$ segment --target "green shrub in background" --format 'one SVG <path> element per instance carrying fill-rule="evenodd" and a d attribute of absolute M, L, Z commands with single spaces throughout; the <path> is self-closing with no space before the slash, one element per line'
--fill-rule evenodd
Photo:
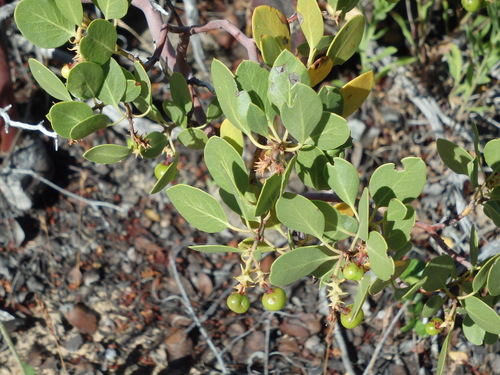
<path fill-rule="evenodd" d="M 239 216 L 239 221 L 230 223 L 219 199 L 195 187 L 179 183 L 166 189 L 166 193 L 177 210 L 194 227 L 209 234 L 227 229 L 246 237 L 237 248 L 222 245 L 191 246 L 194 250 L 207 253 L 238 252 L 242 260 L 238 287 L 227 303 L 232 310 L 243 313 L 248 309 L 247 288 L 264 288 L 263 305 L 272 311 L 282 308 L 287 298 L 281 287 L 311 274 L 319 280 L 319 287 L 327 287 L 332 325 L 338 315 L 346 328 L 354 328 L 362 319 L 361 306 L 368 295 L 392 287 L 395 299 L 413 301 L 415 320 L 408 329 L 415 328 L 421 335 L 446 332 L 437 371 L 442 374 L 451 334 L 458 316 L 462 317 L 462 328 L 467 339 L 477 345 L 496 341 L 500 332 L 500 318 L 496 310 L 500 294 L 500 254 L 478 263 L 479 243 L 474 227 L 470 234 L 470 257 L 466 259 L 458 255 L 441 240 L 437 232 L 460 219 L 477 205 L 483 205 L 485 213 L 500 227 L 500 140 L 489 141 L 481 150 L 477 136 L 473 155 L 447 139 L 436 142 L 441 158 L 450 169 L 469 178 L 476 193 L 467 210 L 448 223 L 431 225 L 416 222 L 415 210 L 411 204 L 421 193 L 426 181 L 426 165 L 420 157 L 405 157 L 400 168 L 391 163 L 382 165 L 374 171 L 367 186 L 361 186 L 357 169 L 343 158 L 345 150 L 351 147 L 350 129 L 345 118 L 358 109 L 370 93 L 374 80 L 372 71 L 361 74 L 342 87 L 318 86 L 334 67 L 347 61 L 362 43 L 366 17 L 354 10 L 358 0 L 328 0 L 323 14 L 316 0 L 298 0 L 296 17 L 288 19 L 278 10 L 268 6 L 257 6 L 252 17 L 252 40 L 226 21 L 212 21 L 202 26 L 161 25 L 161 16 L 148 0 L 132 0 L 130 4 L 143 10 L 158 47 L 151 60 L 141 61 L 117 47 L 116 19 L 124 17 L 129 6 L 129 0 L 93 0 L 105 19 L 87 19 L 80 0 L 22 0 L 16 8 L 15 20 L 23 35 L 34 44 L 43 48 L 56 48 L 69 41 L 75 54 L 72 64 L 64 69 L 64 82 L 37 60 L 30 59 L 29 66 L 38 84 L 57 101 L 46 115 L 53 129 L 61 137 L 76 141 L 115 124 L 102 112 L 104 107 L 113 105 L 131 125 L 128 145 L 104 144 L 91 148 L 82 156 L 95 163 L 117 163 L 134 154 L 147 158 L 167 158 L 154 170 L 158 180 L 150 193 L 159 193 L 177 177 L 178 145 L 204 150 L 205 163 L 219 191 L 223 204 Z M 204 112 L 195 93 L 193 76 L 183 57 L 191 35 L 223 27 L 248 49 L 249 58 L 240 64 L 234 73 L 216 58 L 211 65 L 211 74 L 216 96 Z M 415 226 L 423 227 L 436 238 L 444 252 L 420 268 L 408 255 L 411 249 L 410 232 Z M 162 103 L 163 114 L 153 103 L 151 84 L 147 71 L 161 56 L 170 70 L 171 99 Z M 292 173 L 296 173 L 306 186 L 317 191 L 334 191 L 319 200 L 288 192 L 287 187 Z M 134 119 L 144 115 L 161 125 L 163 131 L 142 135 L 134 130 Z M 292 52 L 289 21 L 297 20 L 307 41 Z M 352 305 L 343 307 L 344 292 L 341 285 L 347 279 L 360 283 Z M 264 252 L 280 253 L 268 276 L 259 265 Z M 336 35 L 324 35 L 324 16 L 336 20 L 339 26 Z M 458 86 L 462 81 L 456 72 L 457 56 L 453 49 L 449 67 Z M 288 243 L 284 248 L 269 240 L 270 231 L 279 232 Z M 167 33 L 181 34 L 179 47 L 175 49 L 170 43 Z M 444 309 L 444 320 L 436 318 L 426 325 L 418 324 L 422 317 L 431 318 Z M 242 158 L 243 149 L 254 153 L 254 164 L 248 166 Z M 220 135 L 213 135 L 212 123 L 223 116 Z M 123 58 L 133 63 L 133 71 L 123 68 Z M 182 129 L 176 138 L 172 135 L 175 128 Z"/>

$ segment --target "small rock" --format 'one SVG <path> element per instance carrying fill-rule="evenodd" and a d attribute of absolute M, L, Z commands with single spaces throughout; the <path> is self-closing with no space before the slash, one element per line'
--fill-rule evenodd
<path fill-rule="evenodd" d="M 98 327 L 98 314 L 84 305 L 82 304 L 76 304 L 73 309 L 68 311 L 65 315 L 65 317 L 69 323 L 79 330 L 81 333 L 86 334 L 93 335 L 96 331 Z"/>

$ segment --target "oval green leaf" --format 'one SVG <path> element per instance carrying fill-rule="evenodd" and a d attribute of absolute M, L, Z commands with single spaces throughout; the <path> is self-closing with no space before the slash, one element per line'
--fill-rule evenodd
<path fill-rule="evenodd" d="M 97 96 L 103 103 L 112 105 L 117 108 L 125 93 L 127 84 L 125 77 L 121 68 L 115 60 L 111 58 L 102 66 L 104 77 L 104 82 Z M 137 95 L 139 90 L 137 86 Z"/>
<path fill-rule="evenodd" d="M 492 168 L 494 172 L 500 172 L 500 139 L 490 140 L 485 146 L 484 149 L 484 158 L 486 163 Z"/>
<path fill-rule="evenodd" d="M 77 124 L 71 129 L 70 134 L 70 139 L 78 140 L 83 138 L 99 130 L 106 128 L 110 123 L 110 119 L 106 115 L 102 114 L 95 114 Z"/>
<path fill-rule="evenodd" d="M 63 15 L 65 17 L 76 25 L 81 25 L 83 17 L 83 9 L 81 0 L 55 0 L 57 6 Z"/>
<path fill-rule="evenodd" d="M 418 197 L 422 191 L 426 180 L 426 167 L 422 159 L 414 157 L 408 157 L 401 160 L 405 170 L 399 171 L 395 171 L 393 163 L 385 164 L 376 169 L 371 178 L 369 184 L 370 193 L 378 208 L 387 206 L 392 198 L 396 198 L 404 203 L 408 203 Z"/>
<path fill-rule="evenodd" d="M 81 62 L 74 66 L 70 71 L 67 82 L 67 87 L 70 93 L 76 97 L 85 100 L 97 97 L 103 83 L 103 77 L 104 79 L 103 71 L 100 65 L 90 62 Z"/>
<path fill-rule="evenodd" d="M 500 334 L 500 316 L 487 304 L 478 298 L 473 296 L 471 296 L 463 301 L 464 307 L 470 317 L 478 326 L 482 328 L 486 331 L 495 334 Z"/>
<path fill-rule="evenodd" d="M 327 56 L 332 60 L 334 66 L 343 64 L 346 61 L 355 53 L 362 39 L 365 27 L 365 19 L 363 15 L 356 15 L 347 22 L 341 29 L 335 37 L 330 46 L 327 52 Z"/>
<path fill-rule="evenodd" d="M 177 169 L 178 159 L 177 157 L 169 164 L 167 169 L 163 175 L 156 183 L 151 190 L 149 194 L 153 194 L 157 193 L 161 191 L 171 182 L 177 177 L 178 170 Z"/>
<path fill-rule="evenodd" d="M 50 95 L 59 100 L 64 101 L 71 101 L 72 99 L 64 84 L 53 72 L 38 61 L 30 57 L 28 63 L 33 76 L 42 89 L 46 91 Z"/>
<path fill-rule="evenodd" d="M 294 249 L 278 257 L 273 263 L 271 267 L 270 280 L 271 284 L 278 286 L 285 286 L 306 276 L 312 272 L 324 263 L 333 259 L 334 254 L 324 248 L 315 246 L 307 246 Z"/>
<path fill-rule="evenodd" d="M 106 19 L 118 19 L 124 17 L 127 13 L 129 5 L 129 0 L 92 0 L 94 4 L 96 4 L 99 8 L 104 14 Z"/>
<path fill-rule="evenodd" d="M 208 137 L 203 130 L 196 128 L 189 128 L 180 132 L 177 137 L 178 141 L 183 145 L 188 148 L 193 149 L 203 149 L 208 141 Z"/>
<path fill-rule="evenodd" d="M 359 188 L 359 177 L 357 169 L 352 164 L 345 160 L 337 157 L 334 157 L 334 165 L 328 164 L 326 169 L 327 173 L 328 184 L 340 198 L 344 202 L 350 206 L 354 211 Z"/>
<path fill-rule="evenodd" d="M 452 142 L 445 139 L 437 139 L 437 149 L 440 156 L 443 161 L 450 169 L 456 173 L 461 174 L 468 175 L 468 164 L 474 159 L 469 153 L 459 146 Z"/>
<path fill-rule="evenodd" d="M 127 158 L 131 154 L 132 150 L 127 147 L 117 145 L 113 144 L 105 144 L 96 146 L 90 149 L 83 154 L 83 157 L 88 160 L 96 163 L 107 164 L 112 164 L 117 163 Z"/>
<path fill-rule="evenodd" d="M 52 106 L 47 117 L 50 119 L 54 131 L 59 135 L 70 140 L 70 133 L 73 127 L 82 121 L 92 116 L 94 111 L 86 104 L 82 102 L 75 102 L 71 101 L 69 102 L 61 102 Z"/>
<path fill-rule="evenodd" d="M 319 43 L 324 33 L 323 18 L 321 11 L 316 0 L 298 0 L 297 5 L 297 11 L 301 20 L 300 26 L 308 44 L 310 49 L 311 50 L 315 49 Z"/>
<path fill-rule="evenodd" d="M 170 87 L 172 99 L 173 103 L 179 107 L 183 109 L 184 113 L 190 112 L 192 108 L 192 102 L 190 90 L 184 77 L 180 72 L 174 72 L 170 79 Z"/>
<path fill-rule="evenodd" d="M 380 233 L 373 231 L 368 234 L 368 239 L 366 242 L 366 248 L 370 262 L 371 268 L 374 273 L 379 279 L 384 280 L 389 280 L 392 275 L 394 274 L 395 268 L 392 258 L 388 257 L 387 252 L 388 248 L 386 243 L 384 239 Z"/>
<path fill-rule="evenodd" d="M 17 5 L 14 16 L 17 26 L 26 39 L 41 48 L 55 48 L 62 45 L 75 35 L 75 24 L 63 15 L 57 6 L 54 0 L 23 0 Z"/>
<path fill-rule="evenodd" d="M 308 146 L 300 149 L 297 159 L 296 170 L 298 176 L 305 185 L 316 189 L 317 190 L 330 190 L 324 175 L 325 166 L 328 164 L 328 160 L 324 153 L 319 148 L 312 146 Z"/>
<path fill-rule="evenodd" d="M 286 192 L 280 197 L 276 205 L 276 213 L 279 220 L 286 226 L 294 230 L 308 234 L 314 235 L 318 238 L 322 237 L 325 223 L 323 214 L 311 201 L 304 197 L 299 195 Z"/>
<path fill-rule="evenodd" d="M 169 188 L 166 192 L 167 195 L 175 207 L 188 223 L 200 230 L 209 233 L 220 232 L 229 226 L 226 215 L 221 205 L 214 197 L 198 188 L 180 184 Z"/>

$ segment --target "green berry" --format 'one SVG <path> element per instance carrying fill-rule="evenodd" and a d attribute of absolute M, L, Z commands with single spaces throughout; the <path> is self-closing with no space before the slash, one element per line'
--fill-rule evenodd
<path fill-rule="evenodd" d="M 156 177 L 158 180 L 161 179 L 168 169 L 168 166 L 164 164 L 160 163 L 161 164 L 157 164 L 154 169 L 154 173 Z"/>
<path fill-rule="evenodd" d="M 344 276 L 347 280 L 358 281 L 362 279 L 364 275 L 364 271 L 363 268 L 352 262 L 349 262 L 344 268 L 342 272 L 343 272 Z"/>
<path fill-rule="evenodd" d="M 462 5 L 466 11 L 471 12 L 476 12 L 481 6 L 481 0 L 461 0 Z"/>
<path fill-rule="evenodd" d="M 265 309 L 272 311 L 276 311 L 281 310 L 284 306 L 286 302 L 286 295 L 285 291 L 281 288 L 277 287 L 272 292 L 266 293 L 262 296 L 262 303 Z"/>
<path fill-rule="evenodd" d="M 246 312 L 249 308 L 249 302 L 248 297 L 239 293 L 233 293 L 228 297 L 227 301 L 227 305 L 229 309 L 236 313 L 241 314 Z"/>
<path fill-rule="evenodd" d="M 432 336 L 436 335 L 442 332 L 443 328 L 441 326 L 443 322 L 443 320 L 439 318 L 432 318 L 426 325 L 425 327 L 426 333 Z"/>
<path fill-rule="evenodd" d="M 63 78 L 67 79 L 69 75 L 70 69 L 70 68 L 68 64 L 65 64 L 61 69 L 61 74 Z"/>
<path fill-rule="evenodd" d="M 359 325 L 363 319 L 364 317 L 364 313 L 361 309 L 355 317 L 353 317 L 352 310 L 353 304 L 346 306 L 345 311 L 341 312 L 340 317 L 341 324 L 347 329 L 352 329 Z"/>

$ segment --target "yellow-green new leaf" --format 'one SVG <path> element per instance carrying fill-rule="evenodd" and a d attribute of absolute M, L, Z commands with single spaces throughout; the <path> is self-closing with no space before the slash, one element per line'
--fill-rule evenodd
<path fill-rule="evenodd" d="M 258 47 L 262 52 L 261 36 L 266 35 L 273 37 L 284 49 L 290 50 L 290 42 L 291 44 L 289 25 L 287 19 L 282 12 L 275 8 L 263 5 L 255 8 L 252 18 L 252 27 L 253 37 Z"/>
<path fill-rule="evenodd" d="M 363 103 L 366 99 L 371 91 L 373 87 L 374 83 L 373 71 L 371 70 L 367 72 L 362 74 L 349 82 L 340 89 L 340 92 L 342 95 L 344 103 L 344 108 L 342 113 L 342 117 L 346 117 L 350 115 L 356 111 Z"/>

